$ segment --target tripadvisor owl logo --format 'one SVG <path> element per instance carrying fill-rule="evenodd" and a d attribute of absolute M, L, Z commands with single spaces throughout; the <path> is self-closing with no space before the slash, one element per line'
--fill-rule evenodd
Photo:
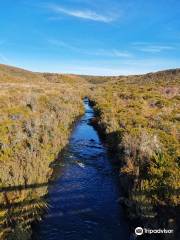
<path fill-rule="evenodd" d="M 144 229 L 141 227 L 136 227 L 135 229 L 135 233 L 136 235 L 149 234 L 173 234 L 174 232 L 174 230 L 172 229 L 154 229 L 144 228 Z"/>
<path fill-rule="evenodd" d="M 143 228 L 139 227 L 138 226 L 135 230 L 135 234 L 138 235 L 142 235 L 143 233 Z"/>

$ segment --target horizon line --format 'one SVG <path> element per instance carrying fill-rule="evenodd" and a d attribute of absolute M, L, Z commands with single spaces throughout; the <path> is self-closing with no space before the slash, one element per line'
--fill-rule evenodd
<path fill-rule="evenodd" d="M 12 65 L 1 63 L 0 64 L 1 67 L 2 65 L 7 67 L 16 68 L 20 70 L 24 70 L 25 71 L 37 74 L 45 74 L 47 73 L 52 74 L 69 75 L 84 76 L 101 77 L 116 77 L 120 76 L 124 77 L 133 76 L 144 75 L 156 73 L 161 72 L 163 72 L 175 70 L 180 70 L 180 67 L 162 69 L 142 72 L 136 73 L 124 74 L 104 75 L 90 74 L 76 73 L 70 72 L 66 72 L 48 71 L 38 71 L 22 67 L 18 65 Z"/>

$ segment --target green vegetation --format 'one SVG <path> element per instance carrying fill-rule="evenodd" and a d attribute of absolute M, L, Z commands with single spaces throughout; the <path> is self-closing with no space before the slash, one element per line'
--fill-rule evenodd
<path fill-rule="evenodd" d="M 58 154 L 64 149 L 68 141 L 72 126 L 77 117 L 83 114 L 82 98 L 89 95 L 97 115 L 93 122 L 105 136 L 110 149 L 116 152 L 116 157 L 120 165 L 120 179 L 125 192 L 125 197 L 123 201 L 128 208 L 129 217 L 154 218 L 157 214 L 157 208 L 173 209 L 173 219 L 175 219 L 180 205 L 180 198 L 178 192 L 180 188 L 179 127 L 180 114 L 179 109 L 179 90 L 180 70 L 173 70 L 136 76 L 122 77 L 100 77 L 65 75 L 45 73 L 34 73 L 16 68 L 0 65 L 0 200 L 0 225 L 4 227 L 0 231 L 0 238 L 5 239 L 8 235 L 8 239 L 29 239 L 31 235 L 30 225 L 35 219 L 39 219 L 41 211 L 47 206 L 43 199 L 47 192 L 48 181 L 53 173 L 50 164 L 57 159 Z"/>
<path fill-rule="evenodd" d="M 8 235 L 10 239 L 18 239 L 13 237 L 13 231 L 20 231 L 19 227 L 21 226 L 20 221 L 16 221 L 17 215 L 15 219 L 13 214 L 17 211 L 17 207 L 9 207 L 26 201 L 41 199 L 47 192 L 47 185 L 44 189 L 29 188 L 29 186 L 36 185 L 36 186 L 47 183 L 52 173 L 52 169 L 49 164 L 56 159 L 59 154 L 67 144 L 73 123 L 79 116 L 83 114 L 83 110 L 82 99 L 87 89 L 85 81 L 81 78 L 76 76 L 52 74 L 42 74 L 34 73 L 11 67 L 0 65 L 0 189 L 3 188 L 0 192 L 0 221 L 8 226 L 3 228 L 6 232 L 0 230 L 0 238 L 3 239 Z M 29 224 L 35 219 L 34 211 L 28 210 L 32 213 L 27 215 Z M 22 187 L 28 189 L 25 191 L 20 190 Z M 32 210 L 34 205 L 27 205 Z M 24 222 L 25 218 L 18 219 Z M 10 221 L 7 221 L 7 216 L 9 216 Z M 20 208 L 23 212 L 24 207 Z"/>
<path fill-rule="evenodd" d="M 121 182 L 124 187 L 127 197 L 124 202 L 129 208 L 130 217 L 153 217 L 155 213 L 151 210 L 145 211 L 146 206 L 150 206 L 154 209 L 161 207 L 179 209 L 180 203 L 179 188 L 180 190 L 180 156 L 179 133 L 180 127 L 179 122 L 180 118 L 179 105 L 179 94 L 180 70 L 171 70 L 167 71 L 152 74 L 148 74 L 140 76 L 118 77 L 114 77 L 107 81 L 104 77 L 104 83 L 94 86 L 93 90 L 90 96 L 97 114 L 97 118 L 93 121 L 100 130 L 105 136 L 110 149 L 116 150 L 117 158 L 121 164 L 120 174 L 121 178 Z"/>

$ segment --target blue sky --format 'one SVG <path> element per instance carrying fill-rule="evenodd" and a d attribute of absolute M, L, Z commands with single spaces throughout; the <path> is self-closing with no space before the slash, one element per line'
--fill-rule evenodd
<path fill-rule="evenodd" d="M 85 74 L 100 75 L 110 75 L 133 74 L 144 73 L 164 69 L 180 67 L 180 0 L 89 0 L 19 0 L 2 0 L 0 3 L 0 63 L 17 66 L 35 71 L 56 72 Z"/>

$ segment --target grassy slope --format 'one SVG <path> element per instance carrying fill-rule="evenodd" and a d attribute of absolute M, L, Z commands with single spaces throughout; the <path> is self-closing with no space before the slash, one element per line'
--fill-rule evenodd
<path fill-rule="evenodd" d="M 20 224 L 24 224 L 27 220 L 27 224 L 22 226 L 22 229 L 29 228 L 29 222 L 33 221 L 32 214 L 32 210 L 36 213 L 41 203 L 40 198 L 47 193 L 47 182 L 53 170 L 48 166 L 54 161 L 60 151 L 66 146 L 73 122 L 77 117 L 83 113 L 82 99 L 86 90 L 86 83 L 82 78 L 75 76 L 52 74 L 44 74 L 34 73 L 16 68 L 0 65 L 0 187 L 7 188 L 15 185 L 16 191 L 10 191 L 0 192 L 0 203 L 1 207 L 0 214 L 0 219 L 1 225 L 8 215 L 14 216 L 14 220 Z M 30 200 L 36 203 L 25 205 L 23 208 L 19 207 L 23 201 L 27 202 Z M 16 204 L 16 207 L 9 210 L 7 205 L 11 202 L 12 206 Z M 26 186 L 28 190 L 16 190 L 20 186 Z M 19 226 L 15 235 L 22 233 Z M 24 212 L 17 217 L 16 211 Z M 5 232 L 0 230 L 0 239 Z M 12 231 L 7 227 L 7 232 Z M 31 188 L 32 184 L 35 187 Z"/>
<path fill-rule="evenodd" d="M 126 200 L 127 205 L 132 206 L 132 202 L 137 205 L 129 210 L 136 215 L 153 215 L 152 211 L 144 212 L 144 205 L 163 206 L 179 206 L 180 200 L 175 191 L 179 188 L 179 141 L 178 137 L 180 113 L 178 111 L 180 70 L 172 70 L 144 75 L 124 77 L 100 77 L 65 75 L 45 73 L 36 73 L 3 65 L 0 65 L 0 186 L 4 187 L 21 185 L 27 187 L 33 184 L 43 186 L 19 191 L 0 192 L 0 203 L 6 204 L 10 203 L 20 203 L 32 199 L 34 204 L 29 204 L 19 208 L 21 212 L 20 218 L 14 217 L 21 227 L 23 218 L 23 230 L 30 225 L 25 222 L 31 222 L 32 210 L 39 216 L 37 209 L 42 205 L 41 199 L 47 192 L 47 183 L 52 171 L 49 165 L 56 157 L 59 151 L 63 149 L 67 143 L 72 123 L 76 117 L 83 113 L 81 98 L 91 89 L 90 97 L 94 102 L 98 116 L 96 120 L 101 129 L 106 135 L 110 148 L 116 149 L 118 158 L 122 164 L 121 169 L 122 182 L 126 182 L 128 196 Z M 0 212 L 0 222 L 5 220 L 10 211 L 3 208 Z M 18 227 L 14 233 L 22 235 L 21 228 Z M 11 210 L 11 215 L 18 211 L 16 207 Z M 7 232 L 11 229 L 6 228 Z"/>
<path fill-rule="evenodd" d="M 125 191 L 128 197 L 124 201 L 130 208 L 130 216 L 151 217 L 155 215 L 149 206 L 157 207 L 162 206 L 176 209 L 180 203 L 179 191 L 180 187 L 180 171 L 179 152 L 180 148 L 179 141 L 180 120 L 179 103 L 180 69 L 142 75 L 125 77 L 115 77 L 107 81 L 104 77 L 104 83 L 94 87 L 90 97 L 94 103 L 96 112 L 98 117 L 94 120 L 101 130 L 106 136 L 106 140 L 109 144 L 110 148 L 117 150 L 117 157 L 121 163 L 120 175 L 125 187 Z"/>

